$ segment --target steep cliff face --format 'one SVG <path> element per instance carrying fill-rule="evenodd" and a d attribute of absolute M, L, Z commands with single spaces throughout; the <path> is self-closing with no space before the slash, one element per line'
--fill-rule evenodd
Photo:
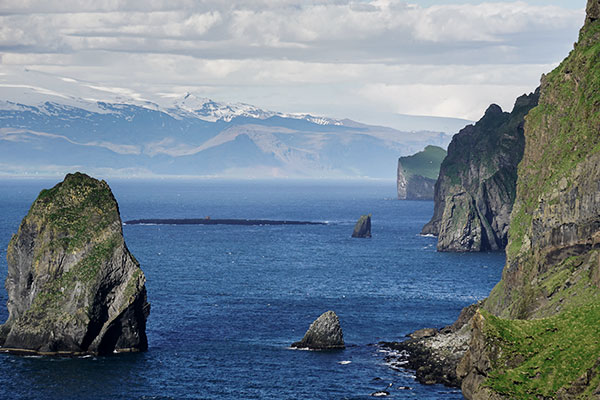
<path fill-rule="evenodd" d="M 511 218 L 507 259 L 501 282 L 493 289 L 482 311 L 474 318 L 472 342 L 460 368 L 465 396 L 470 399 L 509 398 L 553 398 L 557 399 L 596 398 L 600 395 L 600 221 L 600 20 L 600 0 L 588 0 L 588 15 L 575 48 L 562 64 L 542 79 L 539 106 L 532 110 L 526 118 L 525 131 L 526 145 L 518 173 L 517 195 Z"/>
<path fill-rule="evenodd" d="M 433 199 L 435 183 L 439 173 L 440 166 L 447 153 L 444 149 L 436 146 L 427 146 L 424 150 L 413 155 L 399 158 L 397 172 L 397 185 L 398 199 L 405 200 L 429 200 Z"/>
<path fill-rule="evenodd" d="M 0 343 L 2 350 L 44 353 L 86 353 L 103 354 L 122 351 L 140 351 L 148 349 L 145 328 L 149 305 L 146 300 L 145 278 L 136 260 L 127 249 L 123 238 L 118 206 L 107 183 L 79 173 L 66 175 L 65 180 L 51 189 L 42 191 L 21 223 L 17 234 L 12 237 L 7 250 L 8 274 L 5 285 L 8 293 L 9 318 L 0 329 Z"/>
<path fill-rule="evenodd" d="M 511 113 L 503 112 L 498 105 L 490 105 L 481 120 L 474 125 L 469 125 L 455 135 L 448 149 L 448 154 L 442 163 L 434 194 L 435 207 L 432 219 L 422 230 L 422 234 L 433 234 L 438 236 L 438 250 L 458 252 L 500 250 L 506 247 L 510 215 L 515 197 L 517 174 L 517 166 L 523 155 L 524 140 L 523 131 L 524 116 L 537 104 L 539 92 L 518 97 Z"/>

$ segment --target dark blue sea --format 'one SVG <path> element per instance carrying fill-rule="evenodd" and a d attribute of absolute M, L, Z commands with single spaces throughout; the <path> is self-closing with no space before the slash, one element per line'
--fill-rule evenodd
<path fill-rule="evenodd" d="M 435 252 L 435 238 L 419 236 L 420 229 L 433 213 L 433 202 L 396 201 L 394 182 L 182 181 L 143 181 L 109 180 L 124 220 L 142 218 L 234 218 L 327 221 L 327 225 L 295 226 L 190 226 L 124 225 L 124 234 L 128 247 L 139 261 L 147 279 L 148 300 L 153 304 L 147 327 L 149 351 L 145 353 L 83 358 L 47 358 L 0 355 L 0 399 L 364 399 L 393 382 L 390 399 L 462 399 L 460 391 L 442 386 L 424 386 L 417 383 L 411 371 L 393 371 L 384 362 L 385 353 L 375 343 L 401 339 L 407 334 L 422 327 L 440 327 L 452 323 L 463 307 L 485 297 L 500 278 L 504 260 L 504 254 L 451 254 Z M 0 181 L 0 280 L 6 277 L 6 245 L 40 190 L 54 185 L 58 180 L 4 180 Z M 310 323 L 326 310 L 334 310 L 340 318 L 347 350 L 328 352 L 289 350 L 288 345 L 302 338 Z M 351 239 L 352 227 L 361 214 L 372 213 L 373 238 Z M 6 290 L 0 289 L 0 320 L 6 320 Z M 413 390 L 397 390 L 396 386 L 409 386 Z"/>

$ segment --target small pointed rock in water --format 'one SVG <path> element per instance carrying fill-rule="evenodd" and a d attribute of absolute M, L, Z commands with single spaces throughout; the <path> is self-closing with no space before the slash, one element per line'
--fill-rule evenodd
<path fill-rule="evenodd" d="M 360 217 L 355 226 L 351 237 L 358 238 L 371 238 L 371 214 L 367 214 L 369 215 L 364 215 Z"/>
<path fill-rule="evenodd" d="M 301 348 L 307 348 L 315 350 L 341 349 L 345 348 L 342 331 L 338 316 L 332 311 L 327 311 L 311 324 L 305 335 L 301 341 L 293 343 L 290 347 Z"/>

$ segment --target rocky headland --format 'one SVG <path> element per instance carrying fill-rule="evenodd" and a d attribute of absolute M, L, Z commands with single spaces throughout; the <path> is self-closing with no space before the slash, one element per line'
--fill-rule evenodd
<path fill-rule="evenodd" d="M 523 130 L 525 115 L 538 103 L 539 91 L 519 97 L 516 101 L 512 112 L 503 112 L 501 108 L 494 104 L 489 107 L 482 118 L 476 124 L 467 126 L 454 136 L 448 148 L 448 153 L 441 165 L 438 179 L 435 185 L 434 203 L 434 214 L 430 222 L 424 226 L 422 233 L 438 236 L 437 251 L 452 251 L 459 252 L 501 250 L 505 248 L 508 238 L 509 219 L 516 193 L 517 167 L 522 158 L 525 141 Z"/>
<path fill-rule="evenodd" d="M 307 348 L 313 350 L 326 350 L 345 349 L 345 344 L 343 338 L 343 334 L 338 316 L 332 311 L 327 311 L 317 318 L 310 326 L 302 340 L 299 341 L 292 344 L 291 347 L 296 348 Z"/>
<path fill-rule="evenodd" d="M 146 321 L 150 308 L 146 298 L 145 278 L 137 261 L 129 251 L 124 241 L 118 205 L 107 183 L 80 173 L 66 175 L 64 181 L 49 189 L 41 192 L 20 224 L 17 234 L 13 235 L 7 250 L 8 274 L 5 285 L 8 293 L 8 320 L 0 328 L 0 351 L 25 353 L 75 355 L 84 354 L 107 354 L 115 352 L 143 351 L 147 349 Z"/>
<path fill-rule="evenodd" d="M 517 195 L 511 219 L 507 259 L 502 279 L 492 291 L 483 308 L 472 319 L 472 343 L 458 371 L 464 377 L 462 387 L 468 399 L 533 398 L 578 399 L 599 398 L 600 391 L 600 239 L 600 89 L 600 0 L 588 0 L 587 17 L 574 50 L 555 70 L 542 78 L 539 106 L 528 114 L 525 127 L 526 144 L 523 158 L 518 171 Z"/>
<path fill-rule="evenodd" d="M 525 145 L 522 161 L 519 165 L 515 201 L 510 220 L 509 240 L 506 249 L 507 259 L 502 278 L 482 305 L 476 309 L 468 324 L 470 338 L 467 349 L 455 370 L 465 398 L 470 400 L 533 399 L 600 399 L 600 252 L 600 199 L 598 183 L 600 179 L 600 0 L 588 0 L 586 21 L 573 51 L 554 71 L 542 77 L 539 105 L 528 113 L 524 127 Z M 435 356 L 428 355 L 426 362 L 436 363 Z"/>
<path fill-rule="evenodd" d="M 434 195 L 434 188 L 439 172 L 441 164 L 447 153 L 444 149 L 436 146 L 427 146 L 424 150 L 413 155 L 399 158 L 397 170 L 397 189 L 398 199 L 403 200 L 432 200 Z"/>

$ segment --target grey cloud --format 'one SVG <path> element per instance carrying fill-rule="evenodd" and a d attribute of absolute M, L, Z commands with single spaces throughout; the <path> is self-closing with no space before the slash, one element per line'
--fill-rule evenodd
<path fill-rule="evenodd" d="M 510 107 L 516 96 L 537 86 L 540 74 L 548 71 L 569 52 L 583 21 L 584 0 L 579 10 L 548 6 L 533 6 L 524 1 L 471 4 L 450 4 L 422 7 L 395 0 L 335 1 L 264 0 L 220 1 L 166 0 L 134 1 L 96 0 L 66 0 L 59 2 L 23 0 L 3 0 L 0 6 L 0 69 L 21 66 L 110 86 L 129 88 L 143 94 L 195 91 L 225 101 L 241 101 L 280 111 L 293 112 L 328 113 L 334 117 L 366 118 L 380 112 L 420 112 L 428 115 L 453 116 L 477 119 L 491 101 Z M 436 95 L 438 85 L 445 85 L 443 98 Z M 398 100 L 410 94 L 412 104 Z M 167 149 L 173 150 L 170 144 L 159 144 Z"/>
<path fill-rule="evenodd" d="M 543 57 L 542 62 L 557 59 L 550 49 L 557 44 L 541 38 L 564 37 L 582 22 L 582 11 L 569 11 L 554 7 L 535 7 L 520 3 L 485 3 L 478 5 L 455 5 L 421 8 L 398 2 L 306 2 L 286 1 L 274 3 L 263 1 L 246 1 L 233 4 L 211 1 L 193 2 L 181 1 L 177 2 L 153 1 L 147 5 L 149 11 L 141 12 L 138 2 L 124 2 L 118 10 L 109 2 L 73 4 L 68 13 L 64 5 L 54 9 L 45 3 L 25 2 L 23 6 L 6 4 L 1 8 L 7 13 L 20 11 L 20 14 L 0 16 L 0 52 L 68 53 L 80 51 L 104 51 L 190 55 L 205 59 L 288 59 L 315 62 L 389 62 L 431 63 L 432 58 L 440 59 L 439 54 L 448 54 L 450 63 L 473 59 L 473 53 L 480 54 L 479 61 L 485 63 L 489 52 L 498 54 L 498 46 L 511 47 L 510 57 L 517 63 L 532 57 Z M 536 39 L 538 52 L 522 51 L 531 38 Z"/>

